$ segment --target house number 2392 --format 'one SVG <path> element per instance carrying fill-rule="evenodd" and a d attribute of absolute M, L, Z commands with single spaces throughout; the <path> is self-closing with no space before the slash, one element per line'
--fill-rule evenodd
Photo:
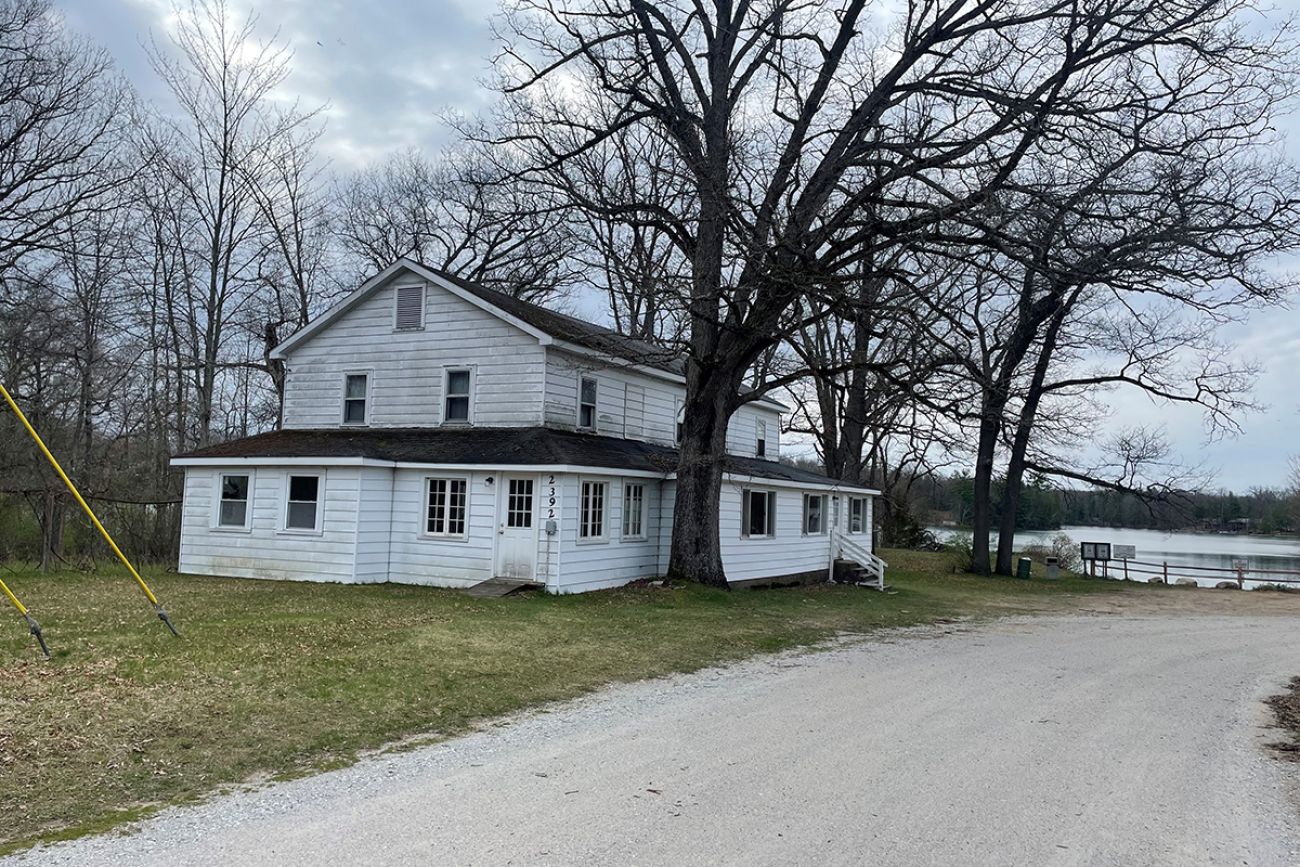
<path fill-rule="evenodd" d="M 548 520 L 552 520 L 556 518 L 555 509 L 557 500 L 554 475 L 548 475 L 548 511 L 547 516 Z"/>

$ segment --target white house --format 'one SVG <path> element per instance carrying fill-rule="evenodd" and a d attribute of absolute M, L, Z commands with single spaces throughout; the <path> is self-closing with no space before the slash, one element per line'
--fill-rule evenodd
<path fill-rule="evenodd" d="M 559 593 L 606 588 L 665 573 L 672 527 L 677 426 L 685 395 L 682 362 L 656 347 L 405 260 L 398 260 L 274 350 L 287 367 L 283 426 L 277 431 L 201 449 L 172 459 L 185 473 L 179 567 L 184 573 L 358 583 L 390 581 L 465 588 L 496 577 L 532 582 Z M 731 582 L 826 577 L 837 564 L 850 575 L 883 581 L 883 563 L 871 554 L 873 491 L 778 463 L 781 403 L 758 397 L 739 410 L 730 423 L 719 526 L 724 567 Z"/>

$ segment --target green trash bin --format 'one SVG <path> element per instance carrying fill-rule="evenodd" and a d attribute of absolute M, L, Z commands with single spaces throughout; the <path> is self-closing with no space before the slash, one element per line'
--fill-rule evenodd
<path fill-rule="evenodd" d="M 1031 559 L 1022 557 L 1018 559 L 1017 577 L 1023 579 L 1027 579 L 1031 578 Z"/>

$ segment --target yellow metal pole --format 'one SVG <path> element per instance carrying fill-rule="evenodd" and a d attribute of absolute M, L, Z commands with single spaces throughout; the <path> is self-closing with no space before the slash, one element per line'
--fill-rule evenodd
<path fill-rule="evenodd" d="M 179 635 L 168 615 L 155 595 L 128 558 L 121 550 L 48 448 L 7 389 L 0 382 L 0 393 L 40 450 L 117 557 L 121 561 L 138 584 L 155 610 L 159 617 L 174 635 Z"/>
<path fill-rule="evenodd" d="M 46 658 L 50 658 L 50 652 L 44 640 L 40 625 L 23 604 L 4 582 L 0 579 L 0 589 L 14 607 L 27 623 L 31 633 L 37 640 Z"/>

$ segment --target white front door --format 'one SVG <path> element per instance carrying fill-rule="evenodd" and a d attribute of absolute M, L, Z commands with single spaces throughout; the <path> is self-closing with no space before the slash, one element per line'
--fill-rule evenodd
<path fill-rule="evenodd" d="M 517 477 L 505 476 L 501 488 L 502 499 L 498 511 L 497 576 L 521 580 L 533 580 L 537 550 L 537 527 L 535 503 L 536 478 L 521 476 Z"/>

